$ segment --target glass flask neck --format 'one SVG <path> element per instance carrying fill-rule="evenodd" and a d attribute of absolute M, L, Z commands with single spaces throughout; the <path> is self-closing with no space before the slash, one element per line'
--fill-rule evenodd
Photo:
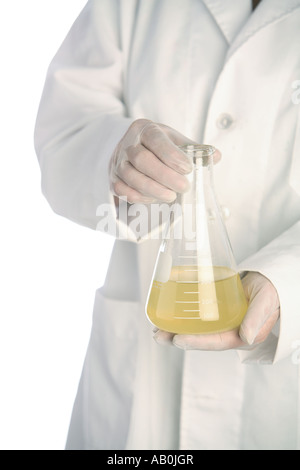
<path fill-rule="evenodd" d="M 191 173 L 187 177 L 190 183 L 190 187 L 188 191 L 178 197 L 178 203 L 196 203 L 199 197 L 203 197 L 203 193 L 211 193 L 210 197 L 214 197 L 213 165 L 214 154 L 215 150 L 214 146 L 204 145 L 188 145 L 183 147 L 180 147 L 183 152 L 192 160 L 193 168 Z"/>

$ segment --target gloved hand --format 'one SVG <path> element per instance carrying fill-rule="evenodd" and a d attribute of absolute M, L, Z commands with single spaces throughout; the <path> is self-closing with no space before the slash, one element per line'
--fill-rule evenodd
<path fill-rule="evenodd" d="M 121 198 L 126 197 L 129 203 L 173 202 L 177 193 L 185 192 L 190 186 L 185 175 L 191 172 L 192 166 L 187 157 L 177 146 L 195 143 L 170 127 L 144 119 L 134 121 L 116 148 L 110 162 L 110 184 L 113 194 Z"/>
<path fill-rule="evenodd" d="M 280 314 L 280 305 L 277 292 L 273 284 L 265 277 L 259 273 L 255 272 L 249 272 L 242 280 L 243 286 L 249 305 L 248 310 L 239 330 L 235 330 L 213 335 L 176 335 L 159 330 L 155 332 L 154 339 L 160 344 L 172 344 L 182 349 L 189 350 L 213 350 L 218 351 L 230 349 L 242 349 L 252 347 L 265 341 L 271 332 L 279 318 Z"/>

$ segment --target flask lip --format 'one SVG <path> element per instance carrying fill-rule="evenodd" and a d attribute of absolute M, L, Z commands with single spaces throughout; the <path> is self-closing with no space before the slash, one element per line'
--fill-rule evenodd
<path fill-rule="evenodd" d="M 186 144 L 188 145 L 179 146 L 179 149 L 183 151 L 186 155 L 192 159 L 193 163 L 197 167 L 201 166 L 204 167 L 209 166 L 213 161 L 213 157 L 212 157 L 216 150 L 212 145 L 196 144 Z"/>
<path fill-rule="evenodd" d="M 216 150 L 214 146 L 210 145 L 199 144 L 193 145 L 195 144 L 185 144 L 187 145 L 180 146 L 178 147 L 188 155 L 192 156 L 195 158 L 199 158 L 208 157 L 214 154 Z"/>

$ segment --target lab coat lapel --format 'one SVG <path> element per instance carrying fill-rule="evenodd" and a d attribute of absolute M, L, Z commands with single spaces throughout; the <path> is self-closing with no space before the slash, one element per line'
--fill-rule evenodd
<path fill-rule="evenodd" d="M 202 0 L 208 10 L 222 33 L 228 45 L 232 43 L 239 30 L 247 20 L 251 13 L 251 0 Z"/>
<path fill-rule="evenodd" d="M 233 54 L 239 48 L 259 31 L 263 28 L 268 26 L 286 15 L 292 14 L 295 9 L 300 8 L 300 0 L 261 0 L 261 2 L 237 35 L 229 48 L 227 55 L 227 61 Z"/>
<path fill-rule="evenodd" d="M 249 17 L 249 9 L 251 6 L 251 0 L 248 4 L 245 0 L 202 0 L 212 15 L 228 44 L 229 48 L 227 55 L 227 60 L 231 57 L 233 53 L 260 30 L 265 27 L 278 20 L 285 15 L 292 14 L 295 9 L 300 7 L 300 0 L 262 0 L 254 12 Z M 241 17 L 245 16 L 245 22 L 238 32 L 235 28 L 239 25 L 236 21 L 236 12 L 238 8 L 242 8 L 240 2 L 245 2 L 244 11 L 240 12 Z M 235 2 L 237 2 L 236 8 L 233 7 Z M 248 10 L 248 18 L 247 15 L 247 8 Z"/>

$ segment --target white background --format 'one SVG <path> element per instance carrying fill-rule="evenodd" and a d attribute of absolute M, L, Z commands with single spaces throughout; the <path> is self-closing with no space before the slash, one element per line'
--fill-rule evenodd
<path fill-rule="evenodd" d="M 1 223 L 0 264 L 1 268 L 0 315 L 0 450 L 58 450 L 64 448 L 70 417 L 87 345 L 90 331 L 95 290 L 103 283 L 113 242 L 111 238 L 75 224 L 53 213 L 41 193 L 40 186 L 40 172 L 34 150 L 33 141 L 34 123 L 48 65 L 86 1 L 82 0 L 16 0 L 2 2 L 0 20 L 0 62 L 1 66 L 0 109 L 1 148 L 0 167 L 0 209 Z"/>

